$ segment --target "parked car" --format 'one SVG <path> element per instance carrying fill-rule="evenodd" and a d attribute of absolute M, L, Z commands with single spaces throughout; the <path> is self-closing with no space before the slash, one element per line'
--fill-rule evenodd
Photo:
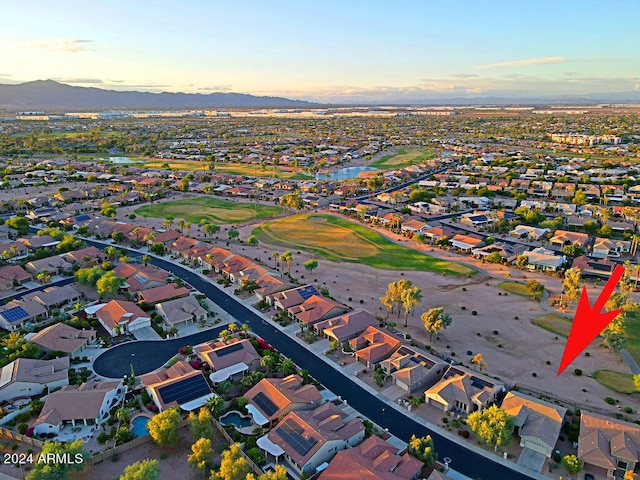
<path fill-rule="evenodd" d="M 584 480 L 595 480 L 595 476 L 589 473 L 585 473 L 584 478 Z"/>

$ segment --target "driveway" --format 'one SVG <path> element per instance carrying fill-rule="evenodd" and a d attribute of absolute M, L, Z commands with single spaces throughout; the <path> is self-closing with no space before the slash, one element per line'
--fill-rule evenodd
<path fill-rule="evenodd" d="M 518 459 L 517 464 L 523 467 L 536 472 L 541 472 L 542 469 L 547 458 L 542 454 L 525 447 L 522 451 Z"/>

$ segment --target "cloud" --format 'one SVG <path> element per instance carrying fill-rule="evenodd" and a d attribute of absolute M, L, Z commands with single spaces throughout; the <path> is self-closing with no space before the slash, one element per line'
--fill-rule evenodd
<path fill-rule="evenodd" d="M 217 85 L 206 87 L 201 87 L 197 89 L 198 91 L 211 92 L 230 92 L 234 89 L 232 89 L 232 85 L 228 84 L 224 84 L 226 85 Z"/>
<path fill-rule="evenodd" d="M 84 78 L 70 77 L 72 78 L 66 77 L 55 77 L 51 79 L 61 83 L 70 84 L 97 84 L 101 85 L 106 83 L 103 80 L 94 78 Z"/>
<path fill-rule="evenodd" d="M 478 77 L 478 75 L 476 74 L 471 74 L 462 73 L 458 74 L 454 74 L 450 75 L 452 78 L 461 79 L 471 78 Z"/>
<path fill-rule="evenodd" d="M 37 42 L 29 44 L 23 45 L 23 47 L 28 48 L 42 49 L 52 51 L 76 53 L 88 51 L 92 51 L 91 45 L 94 40 L 80 39 L 62 39 L 60 40 L 56 40 Z"/>
<path fill-rule="evenodd" d="M 4 74 L 0 73 L 0 77 L 13 77 L 13 75 L 11 74 Z"/>
<path fill-rule="evenodd" d="M 566 61 L 566 58 L 563 56 L 556 56 L 554 57 L 550 57 L 536 58 L 521 60 L 503 62 L 476 66 L 475 68 L 481 69 L 492 68 L 506 67 L 513 66 L 527 66 L 547 64 L 561 63 Z"/>

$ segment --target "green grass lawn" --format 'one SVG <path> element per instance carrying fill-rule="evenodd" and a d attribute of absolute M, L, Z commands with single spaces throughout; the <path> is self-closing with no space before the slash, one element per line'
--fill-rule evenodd
<path fill-rule="evenodd" d="M 215 164 L 215 168 L 213 172 L 209 171 L 209 162 L 189 161 L 190 160 L 181 161 L 172 161 L 154 160 L 143 163 L 146 168 L 162 168 L 163 165 L 168 164 L 170 169 L 197 171 L 205 171 L 210 174 L 213 173 L 225 173 L 231 175 L 235 175 L 261 177 L 267 177 L 298 180 L 313 178 L 305 175 L 300 171 L 284 170 L 281 166 L 277 171 L 271 166 L 251 165 L 236 163 L 225 163 L 219 162 Z"/>
<path fill-rule="evenodd" d="M 144 217 L 165 218 L 169 217 L 182 218 L 193 224 L 198 223 L 203 219 L 210 223 L 217 224 L 239 224 L 257 218 L 265 218 L 274 216 L 282 212 L 282 208 L 275 206 L 268 206 L 252 203 L 230 202 L 211 197 L 198 197 L 198 198 L 164 202 L 158 204 L 148 205 L 136 209 L 135 213 Z"/>
<path fill-rule="evenodd" d="M 533 324 L 560 336 L 568 337 L 572 323 L 569 319 L 552 313 L 548 313 L 539 316 L 532 320 Z"/>
<path fill-rule="evenodd" d="M 496 285 L 500 288 L 510 293 L 525 296 L 531 299 L 532 297 L 532 293 L 528 287 L 524 284 L 508 281 L 504 281 Z"/>
<path fill-rule="evenodd" d="M 609 370 L 599 370 L 593 373 L 593 378 L 603 385 L 617 392 L 621 393 L 630 394 L 637 393 L 633 380 L 633 375 Z"/>
<path fill-rule="evenodd" d="M 281 245 L 285 247 L 311 251 L 332 261 L 357 262 L 381 269 L 398 270 L 422 270 L 457 275 L 471 275 L 476 271 L 463 265 L 452 262 L 440 260 L 413 249 L 399 245 L 387 239 L 379 233 L 359 224 L 331 215 L 301 214 L 271 221 L 254 229 L 252 233 L 265 243 Z"/>
<path fill-rule="evenodd" d="M 636 362 L 640 363 L 640 319 L 631 319 L 627 324 L 627 339 L 625 345 L 625 347 L 636 361 Z"/>
<path fill-rule="evenodd" d="M 385 156 L 374 162 L 369 166 L 381 169 L 393 169 L 410 166 L 432 158 L 436 155 L 433 150 L 428 148 L 397 148 L 395 154 Z"/>

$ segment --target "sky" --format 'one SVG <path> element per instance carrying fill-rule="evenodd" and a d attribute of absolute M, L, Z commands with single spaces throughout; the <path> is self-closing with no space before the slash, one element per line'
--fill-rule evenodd
<path fill-rule="evenodd" d="M 423 99 L 491 97 L 526 98 L 628 92 L 640 100 L 640 0 L 384 0 L 262 0 L 102 1 L 0 0 L 0 84 L 49 79 L 73 85 L 125 90 L 209 93 L 216 91 L 271 95 L 333 103 L 412 101 Z"/>

